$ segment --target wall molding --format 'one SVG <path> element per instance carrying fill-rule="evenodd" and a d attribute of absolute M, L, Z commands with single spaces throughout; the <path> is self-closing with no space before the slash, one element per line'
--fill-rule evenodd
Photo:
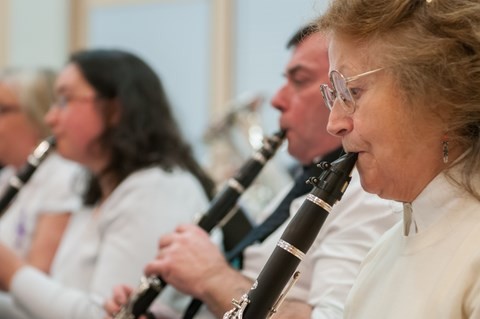
<path fill-rule="evenodd" d="M 3 68 L 8 65 L 8 55 L 9 57 L 8 50 L 9 39 L 10 27 L 10 18 L 9 20 L 10 14 L 10 0 L 0 0 L 0 67 Z"/>
<path fill-rule="evenodd" d="M 218 0 L 212 1 L 212 18 L 211 33 L 212 37 L 211 46 L 211 64 L 212 68 L 211 73 L 211 91 L 210 95 L 212 100 L 210 104 L 212 109 L 210 111 L 212 115 L 219 114 L 223 114 L 227 112 L 227 103 L 232 97 L 233 83 L 232 68 L 233 56 L 232 52 L 233 38 L 233 25 L 234 16 L 232 10 L 233 8 L 232 1 Z"/>

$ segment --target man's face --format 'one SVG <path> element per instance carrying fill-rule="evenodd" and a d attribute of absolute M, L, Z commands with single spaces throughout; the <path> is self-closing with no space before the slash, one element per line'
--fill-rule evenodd
<path fill-rule="evenodd" d="M 294 50 L 285 72 L 286 82 L 276 93 L 271 102 L 273 106 L 281 112 L 280 123 L 280 128 L 286 130 L 288 142 L 288 152 L 303 164 L 309 164 L 316 157 L 321 156 L 340 146 L 340 139 L 331 135 L 327 132 L 326 127 L 328 121 L 329 111 L 325 105 L 319 88 L 321 84 L 328 83 L 328 49 L 326 41 L 319 33 L 314 33 L 303 40 Z"/>

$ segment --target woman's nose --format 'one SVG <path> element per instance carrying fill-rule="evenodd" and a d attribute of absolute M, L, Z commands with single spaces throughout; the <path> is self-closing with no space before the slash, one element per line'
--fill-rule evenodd
<path fill-rule="evenodd" d="M 342 137 L 349 133 L 353 130 L 353 121 L 351 116 L 349 116 L 341 105 L 338 104 L 342 103 L 336 99 L 330 113 L 329 118 L 327 125 L 327 131 L 331 134 L 335 136 Z"/>

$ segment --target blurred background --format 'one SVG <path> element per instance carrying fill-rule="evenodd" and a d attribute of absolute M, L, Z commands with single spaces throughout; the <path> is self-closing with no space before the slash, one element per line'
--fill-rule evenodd
<path fill-rule="evenodd" d="M 13 66 L 45 66 L 60 70 L 70 53 L 78 49 L 104 47 L 126 49 L 140 56 L 156 70 L 164 84 L 183 132 L 192 145 L 197 157 L 219 182 L 230 176 L 261 143 L 262 136 L 271 134 L 278 130 L 278 112 L 270 107 L 269 100 L 283 81 L 282 72 L 290 54 L 285 46 L 287 41 L 296 30 L 321 13 L 328 4 L 328 0 L 40 0 L 0 0 L 0 67 Z M 266 202 L 275 191 L 275 185 L 282 187 L 289 178 L 288 171 L 293 162 L 283 147 L 266 172 L 269 187 L 256 190 L 256 196 L 262 196 Z"/>

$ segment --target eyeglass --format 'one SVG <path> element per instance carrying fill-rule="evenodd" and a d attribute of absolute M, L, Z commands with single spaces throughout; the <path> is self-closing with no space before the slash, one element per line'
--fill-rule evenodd
<path fill-rule="evenodd" d="M 87 103 L 92 101 L 96 99 L 98 97 L 94 96 L 84 96 L 64 95 L 56 95 L 54 102 L 53 100 L 52 106 L 59 107 L 57 108 L 63 109 L 70 103 L 76 102 Z"/>
<path fill-rule="evenodd" d="M 4 115 L 12 113 L 17 113 L 22 111 L 17 107 L 10 105 L 0 104 L 0 116 L 4 116 Z"/>
<path fill-rule="evenodd" d="M 377 69 L 371 70 L 348 78 L 344 77 L 340 72 L 336 70 L 332 70 L 329 75 L 330 79 L 333 89 L 326 84 L 322 84 L 320 87 L 321 92 L 326 105 L 331 111 L 335 101 L 338 96 L 342 102 L 343 107 L 347 114 L 351 114 L 355 112 L 356 106 L 356 102 L 352 90 L 348 87 L 348 83 L 356 80 L 364 76 L 370 75 L 383 69 L 382 67 Z"/>

